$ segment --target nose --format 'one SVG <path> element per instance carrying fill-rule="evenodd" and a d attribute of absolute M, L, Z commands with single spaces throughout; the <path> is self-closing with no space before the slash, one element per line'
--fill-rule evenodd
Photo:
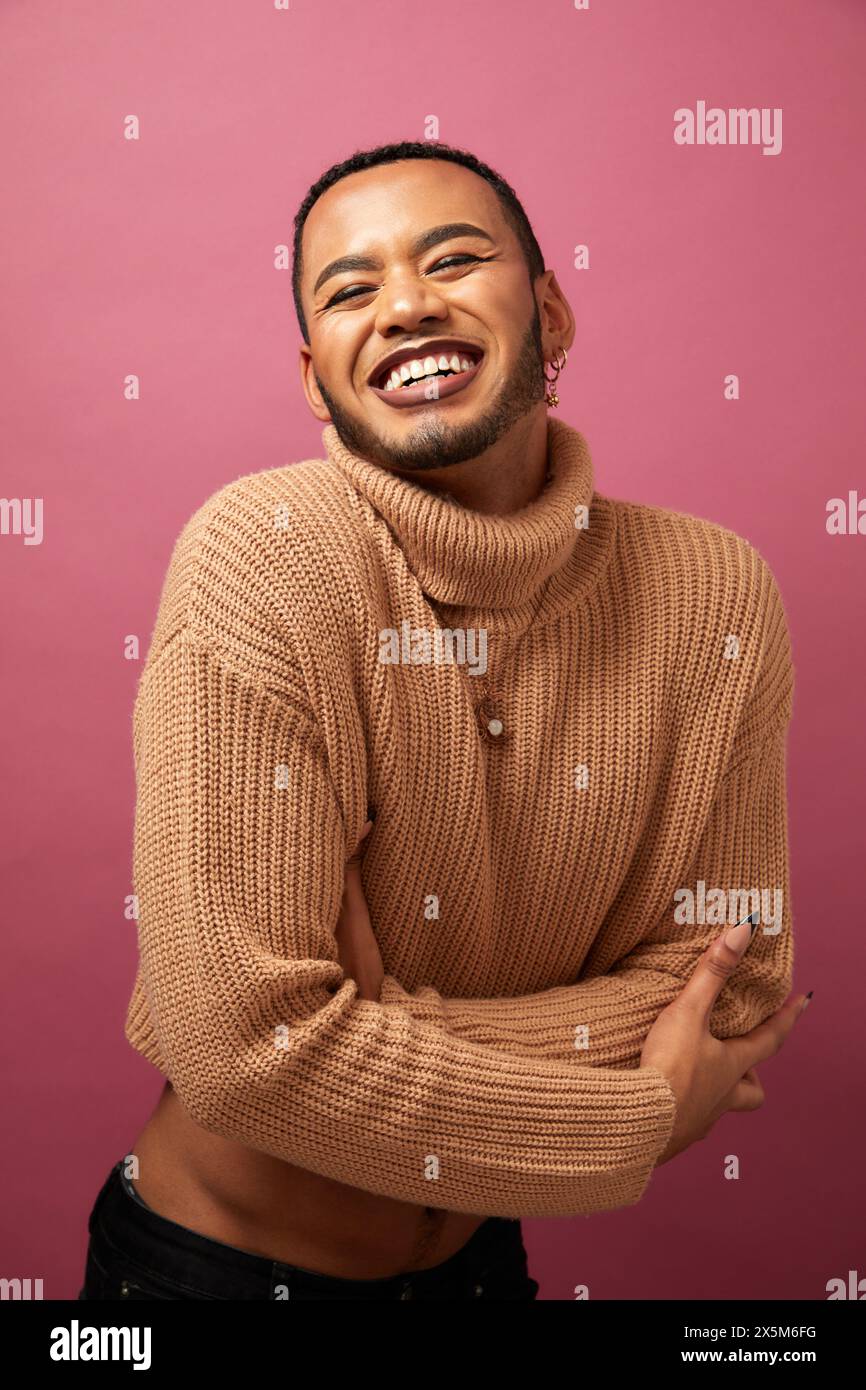
<path fill-rule="evenodd" d="M 377 299 L 375 328 L 384 339 L 398 332 L 413 333 L 422 325 L 439 323 L 448 318 L 448 307 L 435 285 L 413 274 L 389 276 Z"/>

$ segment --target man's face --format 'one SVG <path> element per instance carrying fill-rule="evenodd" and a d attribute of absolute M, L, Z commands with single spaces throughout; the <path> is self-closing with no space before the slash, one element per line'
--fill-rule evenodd
<path fill-rule="evenodd" d="M 487 182 L 464 167 L 442 160 L 409 160 L 379 166 L 349 176 L 334 185 L 314 205 L 304 225 L 301 290 L 311 343 L 301 348 L 304 388 L 313 412 L 322 420 L 330 419 L 346 448 L 382 466 L 405 471 L 438 468 L 473 458 L 492 447 L 522 416 L 543 405 L 545 388 L 542 334 L 537 302 L 518 239 L 503 216 L 498 199 Z M 454 374 L 420 378 L 419 384 L 381 389 L 393 353 L 402 354 L 401 383 L 409 374 L 411 362 L 433 357 L 438 369 Z M 332 264 L 349 256 L 364 258 L 366 266 L 341 268 Z M 478 229 L 457 231 L 455 223 Z"/>

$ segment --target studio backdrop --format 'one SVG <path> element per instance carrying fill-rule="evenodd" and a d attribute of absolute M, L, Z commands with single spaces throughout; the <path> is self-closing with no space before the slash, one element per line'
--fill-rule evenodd
<path fill-rule="evenodd" d="M 576 317 L 576 336 L 559 387 L 559 414 L 586 437 L 600 493 L 706 518 L 749 540 L 775 574 L 790 626 L 797 683 L 787 751 L 795 989 L 815 996 L 784 1050 L 761 1071 L 767 1102 L 756 1115 L 727 1115 L 704 1142 L 656 1172 L 640 1205 L 584 1218 L 524 1221 L 525 1240 L 542 1299 L 826 1298 L 833 1280 L 864 1277 L 862 997 L 866 535 L 863 404 L 866 8 L 856 0 L 739 0 L 723 5 L 677 0 L 497 0 L 402 7 L 379 0 L 187 0 L 180 6 L 81 0 L 74 5 L 5 3 L 0 18 L 4 216 L 0 225 L 2 292 L 2 634 L 3 1168 L 0 1276 L 43 1281 L 44 1298 L 74 1298 L 80 1288 L 88 1209 L 110 1163 L 125 1153 L 158 1098 L 162 1078 L 123 1038 L 137 955 L 131 864 L 135 796 L 131 712 L 171 551 L 184 522 L 223 484 L 255 471 L 322 456 L 322 429 L 301 394 L 291 276 L 292 217 L 320 172 L 356 150 L 398 140 L 443 141 L 472 151 L 512 183 Z"/>

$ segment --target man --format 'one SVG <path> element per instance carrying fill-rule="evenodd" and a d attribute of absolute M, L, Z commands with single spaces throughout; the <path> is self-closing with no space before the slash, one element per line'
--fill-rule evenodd
<path fill-rule="evenodd" d="M 190 520 L 176 543 L 135 705 L 136 807 L 135 866 L 141 960 L 127 1019 L 126 1037 L 170 1079 L 153 1117 L 105 1183 L 93 1212 L 85 1297 L 533 1298 L 519 1218 L 594 1212 L 638 1202 L 655 1167 L 703 1136 L 724 1111 L 756 1109 L 764 1098 L 753 1066 L 779 1049 L 804 1001 L 786 1004 L 792 967 L 785 800 L 785 746 L 793 679 L 785 615 L 771 571 L 746 541 L 706 521 L 606 498 L 595 490 L 586 440 L 548 412 L 574 333 L 573 314 L 510 186 L 471 155 L 442 146 L 404 144 L 356 154 L 313 185 L 296 219 L 294 283 L 305 399 L 324 427 L 326 458 L 248 475 L 219 490 Z"/>

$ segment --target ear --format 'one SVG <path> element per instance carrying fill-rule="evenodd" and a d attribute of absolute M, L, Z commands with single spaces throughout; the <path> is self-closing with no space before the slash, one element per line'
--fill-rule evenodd
<path fill-rule="evenodd" d="M 556 278 L 554 270 L 548 270 L 537 284 L 540 301 L 539 306 L 539 314 L 542 330 L 542 340 L 546 352 L 554 353 L 557 347 L 563 346 L 568 352 L 574 342 L 576 327 L 573 313 L 570 305 Z"/>
<path fill-rule="evenodd" d="M 306 343 L 302 343 L 299 350 L 299 365 L 302 389 L 308 404 L 313 414 L 324 423 L 330 422 L 331 417 L 320 393 L 313 363 L 311 349 Z"/>

